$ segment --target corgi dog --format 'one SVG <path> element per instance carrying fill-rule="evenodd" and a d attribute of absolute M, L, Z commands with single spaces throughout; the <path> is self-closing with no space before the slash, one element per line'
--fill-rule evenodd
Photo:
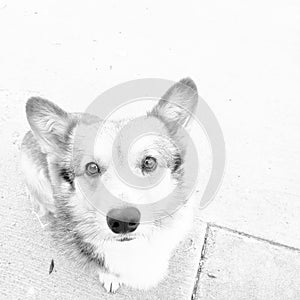
<path fill-rule="evenodd" d="M 85 113 L 68 113 L 51 102 L 41 98 L 30 98 L 26 105 L 26 115 L 31 129 L 24 137 L 21 148 L 21 162 L 27 188 L 33 201 L 39 208 L 38 215 L 49 216 L 51 231 L 56 242 L 65 253 L 82 267 L 87 267 L 95 271 L 106 291 L 113 293 L 122 285 L 145 290 L 157 285 L 167 274 L 169 261 L 173 251 L 188 231 L 193 221 L 193 207 L 184 192 L 188 185 L 186 181 L 187 142 L 182 139 L 180 128 L 186 127 L 196 109 L 198 98 L 196 85 L 191 79 L 185 78 L 171 86 L 150 111 L 146 112 L 142 118 L 142 122 L 158 134 L 146 136 L 142 143 L 129 148 L 124 147 L 128 138 L 124 132 L 117 144 L 114 142 L 119 132 L 130 123 L 130 118 L 119 120 L 101 120 L 98 116 Z M 159 181 L 153 189 L 137 189 L 133 186 L 125 183 L 116 173 L 113 158 L 113 151 L 118 152 L 118 164 L 127 161 L 139 178 L 150 182 L 159 172 L 164 174 L 163 179 Z M 177 210 L 167 211 L 165 206 L 151 210 L 147 203 L 161 198 L 163 194 L 172 194 L 169 200 L 180 204 Z M 89 141 L 86 136 L 97 132 L 97 142 L 93 147 L 93 151 L 88 151 Z M 144 213 L 140 206 L 135 204 L 140 202 L 149 207 L 147 213 L 155 217 L 143 221 Z M 99 209 L 92 200 L 87 199 L 89 191 L 97 203 L 105 204 L 105 209 Z M 109 200 L 108 193 L 103 190 L 108 190 L 121 200 L 117 203 Z M 133 126 L 128 130 L 132 133 L 137 128 Z"/>

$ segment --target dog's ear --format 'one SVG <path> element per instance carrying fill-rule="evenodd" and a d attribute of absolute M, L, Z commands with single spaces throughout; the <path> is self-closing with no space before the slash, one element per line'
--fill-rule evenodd
<path fill-rule="evenodd" d="M 69 114 L 60 108 L 56 105 L 49 101 L 38 97 L 33 97 L 28 100 L 26 104 L 26 110 L 27 118 L 32 130 L 40 145 L 43 152 L 48 153 L 65 149 L 65 151 L 72 130 L 74 126 L 74 118 Z"/>
<path fill-rule="evenodd" d="M 168 127 L 174 130 L 180 126 L 185 126 L 190 119 L 191 115 L 195 112 L 198 100 L 197 88 L 193 80 L 189 78 L 185 78 L 171 86 L 153 109 L 150 114 L 158 117 L 168 124 Z"/>

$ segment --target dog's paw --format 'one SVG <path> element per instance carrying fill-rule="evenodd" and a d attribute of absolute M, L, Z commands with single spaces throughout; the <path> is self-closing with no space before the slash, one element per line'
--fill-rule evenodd
<path fill-rule="evenodd" d="M 103 284 L 103 286 L 107 292 L 111 293 L 115 293 L 119 288 L 121 286 L 121 282 L 119 280 L 115 275 L 107 273 L 100 272 L 98 273 L 99 277 L 99 281 Z"/>

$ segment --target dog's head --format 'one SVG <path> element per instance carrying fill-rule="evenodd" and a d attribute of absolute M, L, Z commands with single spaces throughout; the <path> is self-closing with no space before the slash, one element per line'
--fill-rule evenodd
<path fill-rule="evenodd" d="M 155 133 L 141 136 L 128 146 L 128 141 L 137 129 L 135 123 L 126 118 L 118 121 L 101 120 L 96 116 L 67 113 L 49 101 L 38 98 L 29 99 L 26 107 L 28 120 L 34 134 L 38 141 L 42 151 L 47 155 L 49 174 L 55 200 L 56 210 L 55 230 L 57 236 L 67 243 L 75 245 L 82 252 L 89 255 L 95 255 L 97 249 L 102 249 L 107 243 L 131 243 L 143 239 L 150 240 L 152 236 L 160 232 L 167 231 L 180 221 L 180 213 L 169 214 L 167 206 L 148 212 L 153 215 L 152 222 L 143 222 L 143 212 L 139 209 L 139 205 L 146 205 L 154 202 L 170 194 L 177 188 L 173 201 L 181 201 L 183 207 L 187 200 L 184 196 L 185 183 L 185 157 L 187 142 L 182 135 L 180 129 L 186 125 L 196 108 L 198 98 L 195 84 L 189 79 L 183 79 L 171 87 L 162 97 L 150 112 L 145 115 L 140 123 L 147 128 L 152 128 Z M 122 179 L 116 170 L 121 170 L 123 165 L 127 166 L 135 177 L 148 183 L 151 188 L 137 188 Z M 107 191 L 116 198 L 121 200 L 121 205 L 110 202 Z M 163 174 L 158 181 L 156 180 L 159 174 Z M 93 140 L 94 146 L 88 145 Z M 105 209 L 98 209 L 103 206 L 105 202 Z"/>

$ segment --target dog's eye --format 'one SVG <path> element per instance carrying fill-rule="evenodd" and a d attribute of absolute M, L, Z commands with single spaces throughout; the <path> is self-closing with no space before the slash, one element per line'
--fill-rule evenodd
<path fill-rule="evenodd" d="M 142 171 L 145 172 L 150 172 L 155 170 L 157 166 L 157 162 L 155 158 L 150 156 L 146 156 L 142 162 Z"/>
<path fill-rule="evenodd" d="M 100 169 L 98 165 L 96 163 L 92 162 L 91 162 L 87 164 L 86 167 L 86 171 L 87 175 L 92 176 L 97 174 L 100 173 Z"/>

